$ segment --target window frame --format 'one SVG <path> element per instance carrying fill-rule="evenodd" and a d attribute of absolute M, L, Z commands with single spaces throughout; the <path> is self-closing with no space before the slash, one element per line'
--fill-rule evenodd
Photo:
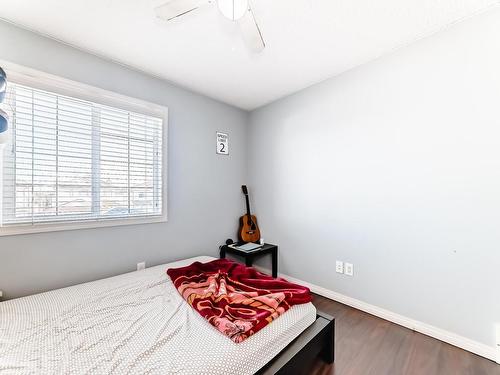
<path fill-rule="evenodd" d="M 71 97 L 129 111 L 161 118 L 162 122 L 162 162 L 161 169 L 162 173 L 161 190 L 162 214 L 140 217 L 95 218 L 84 220 L 55 221 L 50 223 L 28 223 L 3 225 L 1 221 L 2 212 L 0 212 L 0 237 L 2 236 L 84 229 L 168 222 L 168 213 L 167 198 L 168 192 L 167 180 L 168 150 L 168 107 L 145 101 L 53 75 L 0 60 L 0 64 L 5 70 L 10 82 Z M 0 198 L 3 202 L 3 179 L 0 188 Z"/>

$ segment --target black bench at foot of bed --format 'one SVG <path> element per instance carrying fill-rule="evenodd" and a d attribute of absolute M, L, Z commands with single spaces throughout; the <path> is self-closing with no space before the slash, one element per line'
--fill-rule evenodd
<path fill-rule="evenodd" d="M 333 363 L 335 350 L 334 346 L 335 328 L 335 319 L 327 314 L 318 311 L 315 322 L 305 330 L 293 341 L 256 374 L 260 375 L 281 374 L 291 374 L 295 375 L 308 374 L 313 362 L 319 357 L 327 363 Z"/>

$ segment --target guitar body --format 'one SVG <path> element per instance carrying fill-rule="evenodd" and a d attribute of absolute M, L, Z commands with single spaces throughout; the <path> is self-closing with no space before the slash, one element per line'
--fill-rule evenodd
<path fill-rule="evenodd" d="M 250 216 L 246 214 L 240 218 L 239 239 L 244 242 L 258 242 L 260 239 L 260 231 L 257 224 L 257 219 L 255 215 L 250 215 Z"/>
<path fill-rule="evenodd" d="M 260 231 L 257 224 L 257 220 L 256 216 L 252 215 L 250 211 L 250 206 L 247 186 L 243 185 L 242 188 L 243 194 L 245 195 L 246 203 L 247 213 L 240 218 L 240 225 L 238 233 L 239 240 L 243 242 L 258 242 L 260 239 Z"/>

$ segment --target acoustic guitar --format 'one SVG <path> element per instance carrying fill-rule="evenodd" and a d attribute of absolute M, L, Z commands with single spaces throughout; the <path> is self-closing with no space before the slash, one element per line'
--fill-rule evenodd
<path fill-rule="evenodd" d="M 247 213 L 240 218 L 239 239 L 244 242 L 258 242 L 260 239 L 260 231 L 257 224 L 257 220 L 256 216 L 252 215 L 250 209 L 249 197 L 247 188 L 244 184 L 242 187 L 243 194 L 245 195 L 246 203 Z"/>

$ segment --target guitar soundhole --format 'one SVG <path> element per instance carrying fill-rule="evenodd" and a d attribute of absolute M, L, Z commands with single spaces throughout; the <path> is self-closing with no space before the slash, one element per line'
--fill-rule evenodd
<path fill-rule="evenodd" d="M 252 230 L 255 230 L 256 228 L 255 224 L 251 218 L 248 218 L 247 223 L 247 225 L 251 227 Z"/>

